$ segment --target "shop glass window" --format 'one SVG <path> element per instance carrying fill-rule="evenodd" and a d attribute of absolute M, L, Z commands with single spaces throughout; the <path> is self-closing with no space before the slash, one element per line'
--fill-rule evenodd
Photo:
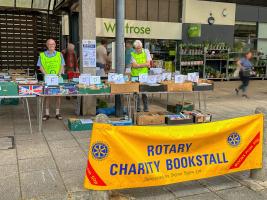
<path fill-rule="evenodd" d="M 32 0 L 16 0 L 16 7 L 28 8 L 32 8 L 31 7 Z"/>
<path fill-rule="evenodd" d="M 49 1 L 50 0 L 34 0 L 33 3 L 33 8 L 38 9 L 48 9 Z"/>
<path fill-rule="evenodd" d="M 55 0 L 0 0 L 0 6 L 9 7 L 26 8 L 30 8 L 44 10 L 53 10 L 54 6 L 54 4 Z"/>
<path fill-rule="evenodd" d="M 0 6 L 3 6 L 14 7 L 14 1 L 12 0 L 0 0 Z"/>
<path fill-rule="evenodd" d="M 234 34 L 235 40 L 235 45 L 238 46 L 243 46 L 243 48 L 248 49 L 252 49 L 256 50 L 257 48 L 257 24 L 255 23 L 237 23 L 235 26 L 235 30 Z"/>

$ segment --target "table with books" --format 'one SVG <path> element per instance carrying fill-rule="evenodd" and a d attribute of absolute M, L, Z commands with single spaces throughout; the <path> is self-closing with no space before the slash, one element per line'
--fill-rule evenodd
<path fill-rule="evenodd" d="M 28 98 L 37 98 L 37 116 L 38 130 L 42 131 L 42 121 L 44 98 L 47 97 L 61 97 L 76 96 L 77 98 L 91 96 L 102 96 L 121 95 L 126 98 L 127 118 L 132 119 L 132 124 L 144 125 L 149 124 L 136 120 L 137 116 L 147 116 L 151 118 L 159 114 L 147 113 L 136 113 L 136 99 L 132 97 L 136 94 L 159 95 L 165 94 L 167 97 L 166 105 L 167 111 L 164 115 L 163 113 L 166 124 L 175 124 L 171 119 L 178 119 L 175 121 L 188 122 L 193 121 L 186 118 L 190 115 L 197 115 L 198 111 L 194 111 L 195 107 L 195 96 L 197 96 L 199 110 L 201 110 L 201 95 L 203 95 L 204 112 L 206 109 L 206 91 L 213 91 L 215 85 L 211 81 L 199 79 L 196 74 L 192 75 L 184 75 L 167 73 L 144 75 L 137 77 L 131 77 L 127 75 L 112 73 L 108 74 L 108 80 L 103 81 L 99 76 L 92 76 L 88 74 L 80 74 L 73 77 L 68 77 L 64 80 L 60 77 L 53 75 L 49 75 L 45 77 L 44 82 L 38 82 L 34 77 L 20 76 L 10 76 L 6 74 L 4 75 L 5 81 L 1 81 L 1 73 L 0 76 L 0 98 L 5 99 L 19 98 L 25 100 L 25 104 L 28 116 L 30 130 L 31 128 L 31 120 L 29 108 Z M 182 101 L 174 105 L 169 105 L 169 96 L 174 94 L 182 94 Z M 185 94 L 193 94 L 193 104 L 185 102 Z M 2 89 L 8 84 L 9 89 Z M 114 122 L 114 124 L 123 124 L 119 122 Z M 189 111 L 186 113 L 181 111 Z M 202 114 L 202 119 L 205 117 Z M 184 108 L 190 108 L 189 110 Z M 126 124 L 131 124 L 127 122 Z"/>

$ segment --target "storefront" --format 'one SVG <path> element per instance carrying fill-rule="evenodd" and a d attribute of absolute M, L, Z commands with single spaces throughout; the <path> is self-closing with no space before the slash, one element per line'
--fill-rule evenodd
<path fill-rule="evenodd" d="M 153 59 L 158 61 L 157 64 L 161 67 L 167 67 L 170 71 L 174 71 L 174 65 L 176 67 L 178 42 L 182 39 L 182 23 L 164 22 L 155 22 L 132 20 L 125 20 L 125 41 L 129 41 L 133 42 L 136 38 L 142 40 L 144 47 L 145 48 L 149 49 Z M 116 25 L 114 19 L 102 18 L 96 18 L 96 31 L 97 41 L 99 41 L 103 38 L 107 38 L 110 44 L 108 49 L 113 52 L 111 43 L 115 41 L 115 31 Z"/>

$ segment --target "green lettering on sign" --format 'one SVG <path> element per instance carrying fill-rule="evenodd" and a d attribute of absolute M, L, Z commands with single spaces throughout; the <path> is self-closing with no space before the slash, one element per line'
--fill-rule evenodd
<path fill-rule="evenodd" d="M 104 24 L 106 32 L 110 32 L 111 31 L 113 33 L 115 29 L 115 23 L 112 24 L 110 23 L 107 24 L 105 21 Z"/>
<path fill-rule="evenodd" d="M 130 25 L 127 23 L 126 22 L 125 29 L 125 33 L 128 34 L 135 34 L 146 35 L 150 35 L 151 31 L 151 28 L 150 27 L 138 26 Z M 116 24 L 111 22 L 104 22 L 104 28 L 107 33 L 114 33 L 116 28 Z"/>

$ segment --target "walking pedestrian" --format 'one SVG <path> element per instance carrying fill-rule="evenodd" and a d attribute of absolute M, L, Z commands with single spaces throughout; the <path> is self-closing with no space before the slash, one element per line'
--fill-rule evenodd
<path fill-rule="evenodd" d="M 253 55 L 251 51 L 250 51 L 246 53 L 244 57 L 237 61 L 237 64 L 240 69 L 239 74 L 240 79 L 242 83 L 241 84 L 238 88 L 235 88 L 236 94 L 238 95 L 240 90 L 242 90 L 242 97 L 248 98 L 247 91 L 247 89 L 249 85 L 250 77 L 252 73 L 253 66 L 251 62 L 251 60 L 253 57 Z"/>

